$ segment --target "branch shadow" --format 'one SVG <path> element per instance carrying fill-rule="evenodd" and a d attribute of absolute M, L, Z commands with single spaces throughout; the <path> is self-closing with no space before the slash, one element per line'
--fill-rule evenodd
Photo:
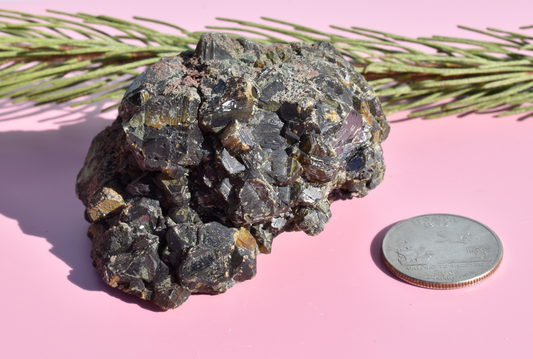
<path fill-rule="evenodd" d="M 517 121 L 521 122 L 524 121 L 529 118 L 533 117 L 533 113 L 531 112 L 530 112 L 526 114 L 517 118 Z"/>
<path fill-rule="evenodd" d="M 408 122 L 409 121 L 420 119 L 419 117 L 402 117 L 404 118 L 389 120 L 389 123 L 393 124 L 396 123 Z"/>
<path fill-rule="evenodd" d="M 68 102 L 57 104 L 52 103 L 40 105 L 27 101 L 21 103 L 13 104 L 10 99 L 0 99 L 0 125 L 9 123 L 15 121 L 19 121 L 31 119 L 34 124 L 41 124 L 53 122 L 58 125 L 75 123 L 84 121 L 88 118 L 94 118 L 102 115 L 102 110 L 116 102 L 105 101 L 101 101 L 72 108 L 72 102 Z M 39 130 L 37 127 L 35 130 Z"/>
<path fill-rule="evenodd" d="M 156 306 L 110 287 L 103 282 L 94 268 L 90 257 L 91 243 L 86 234 L 88 226 L 83 217 L 84 205 L 75 197 L 74 186 L 76 177 L 83 164 L 87 150 L 93 137 L 112 122 L 99 116 L 98 108 L 79 123 L 61 126 L 58 130 L 36 131 L 18 131 L 0 132 L 0 163 L 2 167 L 0 174 L 0 214 L 16 220 L 23 233 L 29 235 L 22 240 L 35 241 L 44 238 L 52 245 L 50 252 L 71 268 L 67 279 L 73 284 L 87 291 L 101 291 L 126 303 L 134 303 L 147 310 L 160 311 Z"/>
<path fill-rule="evenodd" d="M 490 117 L 497 119 L 500 114 L 513 109 L 513 106 L 500 106 L 498 107 L 478 112 L 476 110 L 472 110 L 462 113 L 454 115 L 450 115 L 450 117 L 464 118 L 477 116 L 478 115 L 494 115 Z M 420 108 L 416 108 L 409 110 L 400 112 L 399 114 L 388 115 L 389 119 L 388 120 L 391 124 L 407 122 L 414 120 L 430 121 L 430 119 L 424 119 L 423 116 L 408 117 L 413 112 L 426 109 L 429 106 L 421 106 Z M 516 120 L 521 122 L 529 118 L 533 117 L 533 112 L 529 112 L 524 115 L 520 114 L 515 114 Z M 438 118 L 434 120 L 438 120 L 442 118 Z M 442 117 L 443 120 L 447 117 Z"/>

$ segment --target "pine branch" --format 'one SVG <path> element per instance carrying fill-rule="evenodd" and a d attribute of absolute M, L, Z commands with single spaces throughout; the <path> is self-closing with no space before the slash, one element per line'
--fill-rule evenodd
<path fill-rule="evenodd" d="M 231 36 L 239 36 L 234 32 L 251 34 L 255 40 L 265 44 L 296 41 L 310 42 L 328 41 L 334 44 L 368 80 L 380 97 L 387 114 L 410 110 L 410 117 L 434 118 L 474 111 L 480 112 L 497 109 L 503 111 L 499 116 L 533 112 L 533 55 L 533 35 L 490 28 L 482 30 L 458 26 L 462 29 L 490 37 L 487 41 L 450 37 L 413 38 L 357 27 L 348 28 L 332 26 L 336 33 L 330 33 L 283 21 L 267 18 L 273 25 L 219 18 L 238 26 L 219 26 L 206 28 L 225 32 Z M 42 16 L 0 9 L 0 98 L 10 97 L 14 102 L 33 101 L 37 104 L 72 101 L 77 106 L 105 99 L 116 101 L 116 107 L 131 80 L 146 66 L 155 62 L 160 58 L 194 48 L 201 33 L 188 31 L 176 25 L 152 19 L 136 17 L 138 21 L 166 26 L 175 33 L 164 33 L 143 25 L 106 16 L 97 16 L 48 11 L 58 16 Z"/>
<path fill-rule="evenodd" d="M 29 100 L 39 104 L 70 101 L 89 96 L 93 97 L 80 102 L 75 102 L 73 106 L 90 103 L 104 99 L 119 101 L 131 81 L 144 67 L 157 61 L 161 57 L 178 53 L 189 49 L 198 42 L 198 38 L 185 31 L 180 35 L 162 33 L 140 25 L 109 17 L 80 14 L 70 14 L 54 11 L 49 12 L 68 17 L 39 16 L 20 12 L 0 10 L 0 18 L 12 20 L 0 22 L 0 61 L 4 62 L 0 69 L 0 98 L 8 97 L 17 102 Z"/>

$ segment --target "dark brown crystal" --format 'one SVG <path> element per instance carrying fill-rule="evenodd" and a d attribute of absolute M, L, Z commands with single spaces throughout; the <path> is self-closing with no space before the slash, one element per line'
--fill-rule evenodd
<path fill-rule="evenodd" d="M 163 58 L 140 75 L 127 90 L 114 123 L 95 137 L 76 183 L 76 192 L 87 208 L 93 263 L 107 284 L 144 299 L 150 300 L 163 309 L 175 308 L 183 303 L 191 293 L 222 293 L 236 283 L 252 278 L 256 272 L 256 255 L 271 252 L 273 238 L 282 232 L 301 230 L 312 236 L 320 233 L 331 216 L 329 206 L 332 201 L 364 196 L 382 181 L 385 168 L 380 143 L 388 136 L 389 128 L 376 95 L 360 74 L 327 42 L 311 44 L 298 43 L 264 46 L 242 38 L 232 39 L 222 34 L 206 33 L 201 38 L 195 51 L 188 51 L 176 56 Z"/>

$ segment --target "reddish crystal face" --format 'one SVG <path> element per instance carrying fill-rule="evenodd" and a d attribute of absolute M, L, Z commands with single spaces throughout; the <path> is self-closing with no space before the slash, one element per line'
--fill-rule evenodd
<path fill-rule="evenodd" d="M 389 127 L 374 92 L 359 73 L 328 43 L 304 44 L 278 44 L 265 47 L 245 39 L 233 39 L 221 34 L 203 34 L 195 51 L 161 59 L 137 78 L 124 96 L 116 122 L 95 138 L 77 182 L 77 194 L 87 207 L 94 263 L 106 283 L 166 308 L 180 306 L 190 293 L 222 293 L 237 282 L 249 279 L 255 275 L 257 253 L 270 253 L 273 237 L 284 231 L 301 230 L 312 236 L 320 233 L 331 216 L 329 205 L 332 201 L 364 196 L 382 180 L 385 167 L 380 144 L 388 135 Z"/>

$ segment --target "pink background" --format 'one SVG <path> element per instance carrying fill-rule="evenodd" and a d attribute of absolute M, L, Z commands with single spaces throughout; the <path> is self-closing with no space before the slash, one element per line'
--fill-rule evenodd
<path fill-rule="evenodd" d="M 164 312 L 104 285 L 92 267 L 82 205 L 74 195 L 74 181 L 93 136 L 109 124 L 115 114 L 100 114 L 101 104 L 80 110 L 62 106 L 33 107 L 28 104 L 13 105 L 0 100 L 0 221 L 2 289 L 0 293 L 0 356 L 4 358 L 314 358 L 532 358 L 533 294 L 531 287 L 533 171 L 533 119 L 516 116 L 496 118 L 491 114 L 452 117 L 436 120 L 405 119 L 405 114 L 390 115 L 392 131 L 384 146 L 387 169 L 385 181 L 365 198 L 333 204 L 333 218 L 321 235 L 312 238 L 300 233 L 285 233 L 275 240 L 272 254 L 259 256 L 257 277 L 218 296 L 193 296 L 177 310 Z M 482 28 L 495 27 L 513 31 L 532 22 L 532 0 L 509 0 L 502 2 L 448 0 L 440 3 L 418 0 L 394 1 L 328 1 L 320 3 L 299 0 L 166 2 L 161 0 L 99 1 L 0 2 L 0 7 L 42 13 L 46 8 L 130 18 L 135 14 L 173 22 L 194 31 L 216 23 L 215 15 L 258 21 L 260 16 L 269 16 L 326 30 L 329 24 L 368 27 L 410 36 L 473 36 L 454 27 L 459 24 Z M 380 242 L 387 229 L 396 222 L 417 215 L 438 212 L 468 216 L 490 226 L 502 239 L 505 253 L 501 267 L 492 277 L 473 287 L 447 291 L 426 290 L 399 281 L 386 270 L 379 257 Z"/>

